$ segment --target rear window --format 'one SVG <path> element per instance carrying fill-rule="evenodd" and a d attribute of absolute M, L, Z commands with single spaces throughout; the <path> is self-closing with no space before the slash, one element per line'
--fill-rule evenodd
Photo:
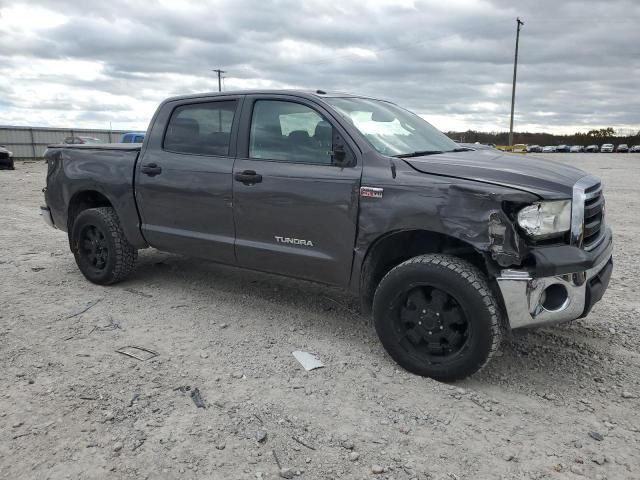
<path fill-rule="evenodd" d="M 237 105 L 237 100 L 219 101 L 178 106 L 173 112 L 168 125 L 164 140 L 164 149 L 172 152 L 202 155 L 214 155 L 223 156 L 228 155 L 231 130 Z"/>

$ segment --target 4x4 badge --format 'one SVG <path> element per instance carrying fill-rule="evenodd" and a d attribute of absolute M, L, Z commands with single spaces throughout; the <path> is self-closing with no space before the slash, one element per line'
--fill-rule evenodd
<path fill-rule="evenodd" d="M 364 198 L 382 198 L 383 196 L 383 188 L 375 187 L 369 187 L 363 186 L 361 187 L 360 188 L 360 196 Z"/>

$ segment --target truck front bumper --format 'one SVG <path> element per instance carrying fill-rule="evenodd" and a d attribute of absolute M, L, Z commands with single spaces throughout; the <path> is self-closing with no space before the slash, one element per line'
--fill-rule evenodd
<path fill-rule="evenodd" d="M 539 276 L 540 272 L 548 271 L 550 264 L 544 262 L 538 270 L 512 269 L 503 270 L 497 279 L 511 329 L 556 324 L 572 320 L 586 316 L 596 302 L 600 300 L 608 285 L 613 268 L 611 231 L 609 230 L 600 248 L 595 252 L 588 268 L 581 268 L 572 272 L 564 272 L 567 268 L 572 269 L 570 265 L 554 265 L 555 275 Z M 571 265 L 584 264 L 586 259 L 579 263 L 569 250 L 565 258 L 573 260 Z"/>

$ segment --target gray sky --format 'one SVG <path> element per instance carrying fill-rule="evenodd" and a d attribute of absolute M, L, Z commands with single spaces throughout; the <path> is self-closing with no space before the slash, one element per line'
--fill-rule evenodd
<path fill-rule="evenodd" d="M 269 1 L 263 0 L 199 1 L 149 0 L 144 2 L 67 0 L 31 0 L 27 2 L 0 0 L 0 124 L 89 127 L 145 129 L 158 102 L 170 95 L 217 90 L 214 68 L 226 69 L 225 90 L 252 88 L 299 88 L 347 91 L 387 98 L 421 114 L 440 129 L 508 130 L 516 15 L 526 21 L 521 34 L 515 130 L 569 132 L 607 126 L 640 129 L 640 0 L 465 0 Z"/>

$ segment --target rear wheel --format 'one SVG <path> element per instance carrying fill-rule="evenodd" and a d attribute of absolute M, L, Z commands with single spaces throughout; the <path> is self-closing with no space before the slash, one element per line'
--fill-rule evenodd
<path fill-rule="evenodd" d="M 71 248 L 76 260 L 79 269 L 88 280 L 94 283 L 104 285 L 115 283 L 123 279 L 133 270 L 137 257 L 137 251 L 127 240 L 121 227 L 117 215 L 112 207 L 100 207 L 82 211 L 75 220 L 71 234 Z"/>
<path fill-rule="evenodd" d="M 381 281 L 374 296 L 373 309 L 375 328 L 383 345 L 392 358 L 404 368 L 414 373 L 443 381 L 450 381 L 464 378 L 476 372 L 484 366 L 500 345 L 500 312 L 484 275 L 473 265 L 456 257 L 445 255 L 422 255 L 409 260 L 392 269 Z"/>

